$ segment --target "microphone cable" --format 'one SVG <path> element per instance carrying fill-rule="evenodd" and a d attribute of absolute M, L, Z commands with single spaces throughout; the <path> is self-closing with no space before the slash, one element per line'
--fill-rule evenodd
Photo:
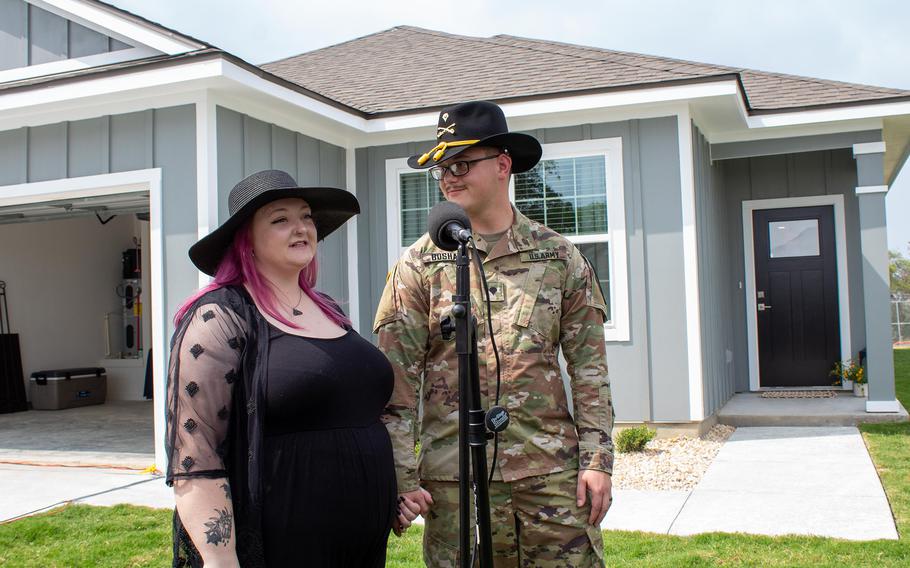
<path fill-rule="evenodd" d="M 495 405 L 499 406 L 501 389 L 501 369 L 500 358 L 494 336 L 491 313 L 492 309 L 491 298 L 487 280 L 483 266 L 479 258 L 479 254 L 473 237 L 469 240 L 469 244 L 473 252 L 473 257 L 482 281 L 482 287 L 485 294 L 488 331 L 496 365 L 496 380 Z M 488 483 L 492 483 L 498 456 L 498 436 L 499 432 L 494 432 L 493 443 L 493 458 L 490 469 Z"/>

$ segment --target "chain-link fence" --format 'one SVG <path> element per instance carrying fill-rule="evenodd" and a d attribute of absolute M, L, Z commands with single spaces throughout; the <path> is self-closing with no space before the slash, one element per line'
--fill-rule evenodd
<path fill-rule="evenodd" d="M 910 347 L 910 296 L 894 294 L 891 302 L 892 306 L 891 315 L 892 323 L 892 333 L 894 346 Z"/>

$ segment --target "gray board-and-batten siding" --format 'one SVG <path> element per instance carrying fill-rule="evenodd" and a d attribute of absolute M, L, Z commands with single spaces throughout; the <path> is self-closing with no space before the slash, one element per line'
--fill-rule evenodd
<path fill-rule="evenodd" d="M 228 218 L 228 196 L 231 189 L 238 181 L 255 172 L 267 169 L 279 169 L 290 173 L 301 186 L 315 186 L 346 187 L 346 154 L 343 148 L 259 120 L 220 106 L 216 108 L 217 126 L 218 184 L 218 215 L 221 223 Z M 319 244 L 317 288 L 334 298 L 346 313 L 350 313 L 348 289 L 347 250 L 347 232 L 345 225 Z M 363 196 L 357 195 L 361 202 L 362 217 L 368 213 Z"/>
<path fill-rule="evenodd" d="M 38 7 L 19 0 L 0 0 L 0 70 L 11 69 L 81 57 L 125 49 L 131 46 Z"/>
<path fill-rule="evenodd" d="M 710 416 L 722 407 L 734 394 L 736 368 L 745 368 L 748 358 L 740 358 L 735 348 L 735 324 L 730 315 L 735 309 L 733 290 L 728 281 L 737 241 L 728 238 L 730 221 L 723 189 L 723 180 L 719 163 L 711 164 L 710 145 L 697 128 L 692 127 L 697 241 L 701 346 L 704 416 Z"/>
<path fill-rule="evenodd" d="M 651 119 L 581 125 L 528 131 L 543 144 L 616 137 L 622 138 L 630 313 L 630 341 L 607 343 L 607 351 L 617 419 L 635 421 L 687 422 L 690 418 L 685 294 L 682 285 L 684 278 L 679 155 L 676 116 Z M 365 332 L 372 321 L 387 276 L 386 201 L 386 161 L 416 154 L 427 147 L 428 139 L 410 143 L 356 149 L 356 182 L 363 212 L 358 221 L 358 256 L 362 267 L 360 280 L 361 326 Z"/>
<path fill-rule="evenodd" d="M 0 195 L 3 190 L 2 186 L 160 167 L 162 178 L 162 232 L 165 245 L 162 255 L 166 277 L 164 281 L 164 305 L 167 314 L 173 314 L 181 302 L 198 287 L 197 272 L 188 259 L 187 250 L 197 239 L 195 114 L 194 105 L 179 106 L 5 131 L 0 132 Z"/>

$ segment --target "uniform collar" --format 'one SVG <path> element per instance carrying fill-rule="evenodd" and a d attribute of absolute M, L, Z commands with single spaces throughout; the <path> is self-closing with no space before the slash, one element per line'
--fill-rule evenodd
<path fill-rule="evenodd" d="M 521 213 L 512 204 L 513 222 L 505 234 L 491 250 L 486 240 L 475 232 L 474 237 L 478 249 L 486 254 L 485 261 L 517 253 L 537 249 L 536 240 L 533 235 L 532 221 Z"/>

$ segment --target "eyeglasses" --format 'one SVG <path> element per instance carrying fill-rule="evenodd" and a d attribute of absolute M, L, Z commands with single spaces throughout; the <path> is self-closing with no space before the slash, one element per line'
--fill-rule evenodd
<path fill-rule="evenodd" d="M 501 155 L 501 153 L 471 160 L 458 161 L 446 166 L 434 166 L 429 169 L 429 173 L 436 181 L 442 181 L 447 171 L 457 177 L 466 175 L 470 170 L 470 165 L 474 163 L 495 158 Z"/>

